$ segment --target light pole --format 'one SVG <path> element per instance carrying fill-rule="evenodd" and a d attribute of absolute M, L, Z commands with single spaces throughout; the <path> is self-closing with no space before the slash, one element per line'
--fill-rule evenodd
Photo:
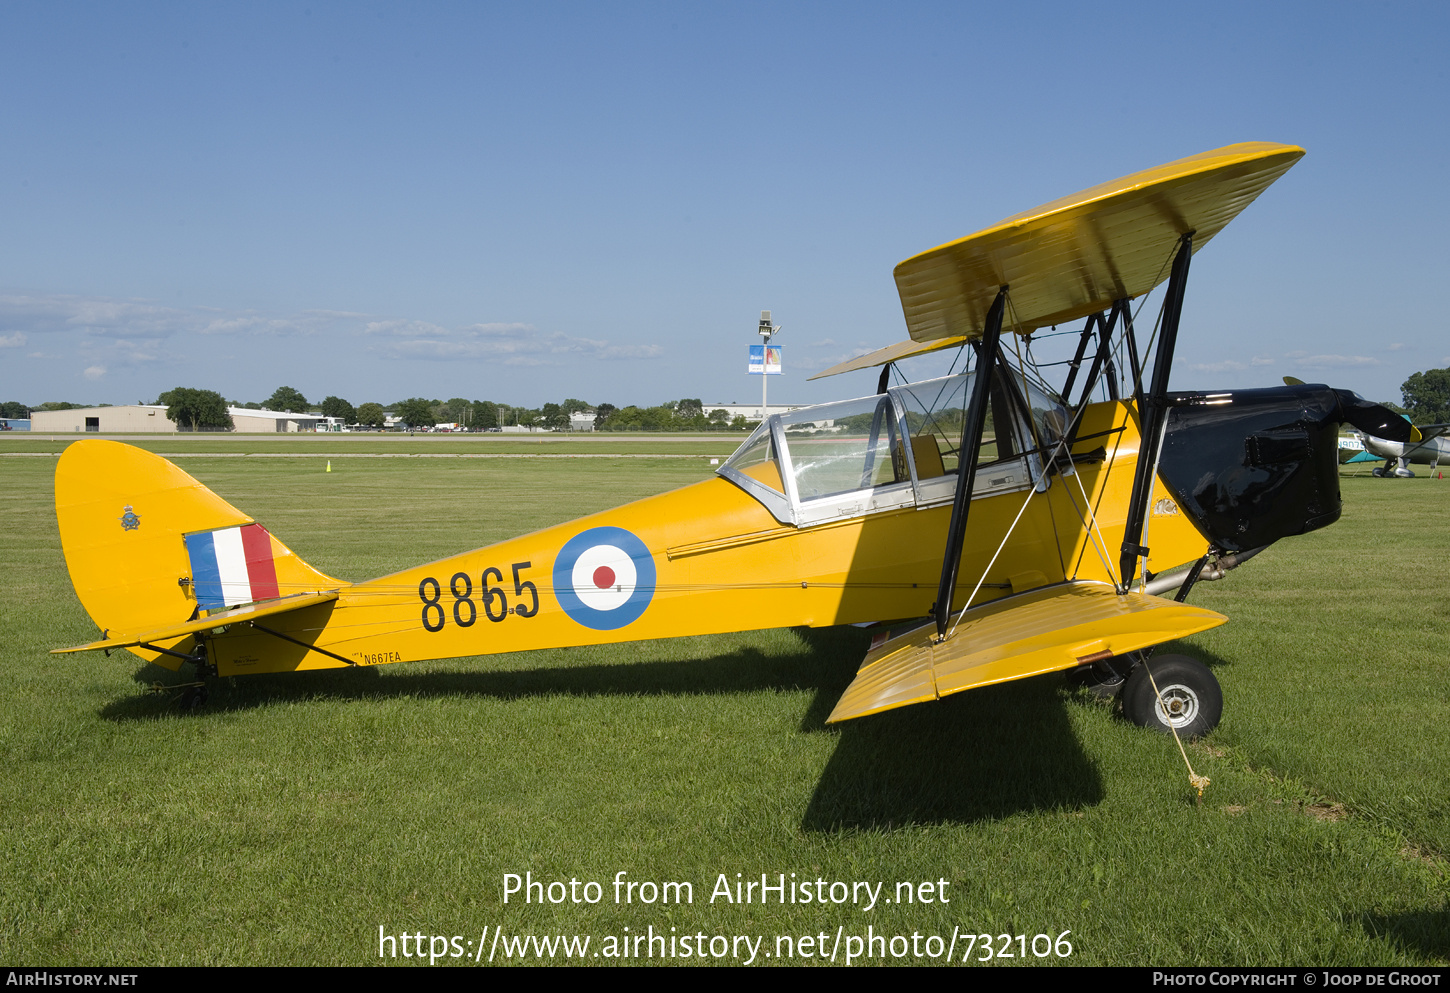
<path fill-rule="evenodd" d="M 771 312 L 763 309 L 759 323 L 758 332 L 762 338 L 764 345 L 762 356 L 762 394 L 761 423 L 765 422 L 767 415 L 767 396 L 769 344 L 774 335 L 781 331 L 782 327 L 774 326 L 771 321 Z"/>

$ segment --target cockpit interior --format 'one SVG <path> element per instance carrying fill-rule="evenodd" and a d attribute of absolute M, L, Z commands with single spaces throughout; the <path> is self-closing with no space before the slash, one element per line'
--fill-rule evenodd
<path fill-rule="evenodd" d="M 955 491 L 965 410 L 977 381 L 975 372 L 898 386 L 877 395 L 804 408 L 770 416 L 717 471 L 760 501 L 779 522 L 801 527 L 902 508 L 928 508 L 951 502 Z M 1046 484 L 1042 454 L 1050 454 L 1067 426 L 1066 410 L 1058 396 L 1004 364 L 993 378 L 972 499 Z"/>

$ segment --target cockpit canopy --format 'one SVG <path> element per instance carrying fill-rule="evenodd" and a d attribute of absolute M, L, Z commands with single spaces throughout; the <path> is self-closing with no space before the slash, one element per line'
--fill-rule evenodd
<path fill-rule="evenodd" d="M 900 508 L 937 506 L 953 499 L 966 405 L 975 386 L 975 372 L 897 387 L 883 394 L 795 410 L 769 417 L 717 472 L 757 498 L 779 522 L 800 527 Z M 1060 438 L 1067 422 L 1062 402 L 1009 368 L 994 377 L 972 498 L 1043 484 L 1042 457 Z"/>

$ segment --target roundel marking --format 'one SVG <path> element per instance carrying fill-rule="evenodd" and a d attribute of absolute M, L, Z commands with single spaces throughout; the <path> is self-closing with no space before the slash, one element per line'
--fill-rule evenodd
<path fill-rule="evenodd" d="M 629 553 L 615 543 L 593 544 L 579 554 L 571 573 L 571 586 L 574 594 L 586 607 L 601 611 L 611 611 L 626 605 L 636 589 L 638 571 Z"/>
<path fill-rule="evenodd" d="M 651 601 L 655 590 L 656 574 L 653 558 L 644 543 L 630 531 L 616 527 L 599 527 L 582 532 L 567 542 L 559 552 L 553 567 L 553 588 L 559 604 L 570 618 L 584 626 L 597 630 L 613 630 L 626 626 L 640 617 Z"/>

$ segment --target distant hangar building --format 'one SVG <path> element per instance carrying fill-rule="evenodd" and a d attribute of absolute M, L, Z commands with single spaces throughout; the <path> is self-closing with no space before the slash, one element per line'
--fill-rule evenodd
<path fill-rule="evenodd" d="M 168 419 L 165 405 L 125 405 L 50 411 L 34 410 L 31 417 L 31 431 L 56 434 L 67 433 L 143 434 L 148 433 L 190 433 L 189 427 L 180 426 Z M 228 407 L 236 433 L 290 433 L 326 430 L 331 420 L 321 415 L 281 412 L 234 407 Z M 217 433 L 228 429 L 204 428 L 197 433 Z"/>
<path fill-rule="evenodd" d="M 762 420 L 762 406 L 758 403 L 743 404 L 732 402 L 733 403 L 703 404 L 703 411 L 707 416 L 715 410 L 722 409 L 726 411 L 729 420 L 737 416 L 744 416 L 749 422 L 758 422 Z M 800 409 L 800 405 L 769 404 L 767 408 L 768 414 L 772 415 L 789 412 Z"/>

